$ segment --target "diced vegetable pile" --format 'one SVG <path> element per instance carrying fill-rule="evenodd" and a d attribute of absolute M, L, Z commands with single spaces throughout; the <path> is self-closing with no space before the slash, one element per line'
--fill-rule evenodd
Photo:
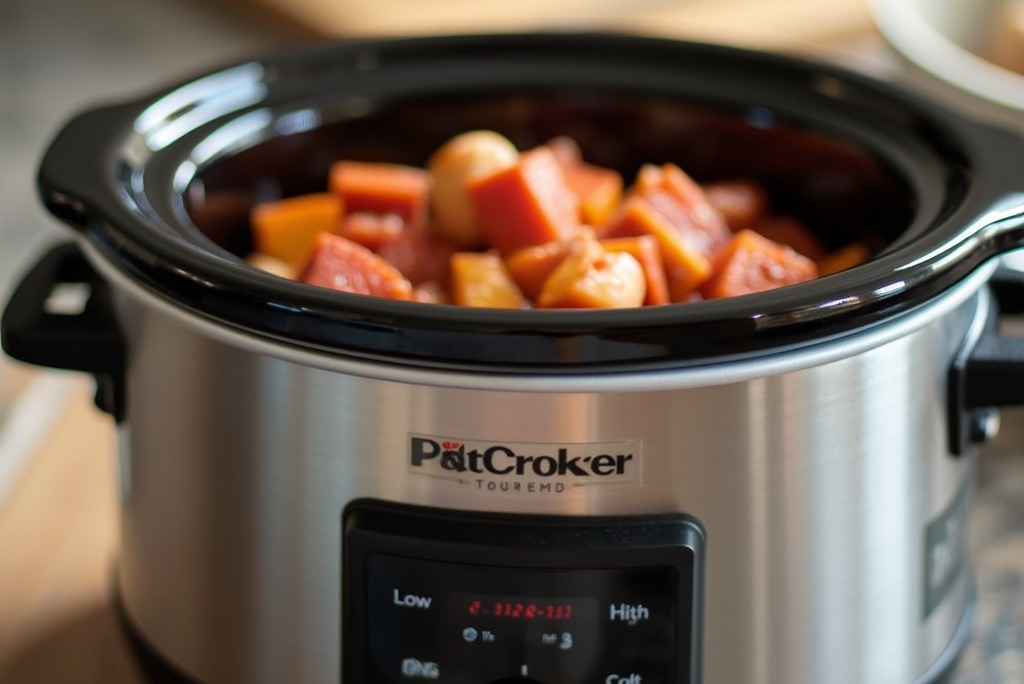
<path fill-rule="evenodd" d="M 341 291 L 404 300 L 498 308 L 616 308 L 668 304 L 741 295 L 804 281 L 856 265 L 869 256 L 859 242 L 828 254 L 817 238 L 794 217 L 772 213 L 766 190 L 753 179 L 734 179 L 699 185 L 675 164 L 643 165 L 628 188 L 618 171 L 586 163 L 575 141 L 563 137 L 522 152 L 503 136 L 491 131 L 472 131 L 456 136 L 434 152 L 425 169 L 399 165 L 342 160 L 330 167 L 328 192 L 303 195 L 257 205 L 250 214 L 255 250 L 249 262 L 278 275 Z"/>

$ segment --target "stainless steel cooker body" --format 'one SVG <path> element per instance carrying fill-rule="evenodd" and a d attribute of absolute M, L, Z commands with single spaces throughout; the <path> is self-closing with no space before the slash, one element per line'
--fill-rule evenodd
<path fill-rule="evenodd" d="M 636 516 L 677 512 L 693 517 L 706 533 L 703 610 L 703 682 L 788 683 L 927 682 L 959 648 L 970 605 L 971 582 L 962 547 L 972 458 L 949 455 L 945 382 L 953 359 L 987 312 L 976 277 L 927 307 L 859 334 L 787 353 L 679 370 L 577 376 L 474 374 L 428 371 L 355 361 L 256 340 L 175 310 L 110 272 L 131 294 L 122 299 L 127 336 L 133 341 L 127 375 L 129 420 L 120 429 L 123 507 L 119 578 L 127 615 L 148 642 L 189 675 L 205 682 L 338 682 L 342 664 L 343 519 L 347 506 L 362 499 L 522 516 Z M 563 445 L 587 445 L 631 460 L 606 467 L 605 481 L 567 469 L 516 472 L 506 451 L 473 470 L 446 471 L 432 462 L 415 463 L 411 441 L 419 437 L 512 446 L 517 454 L 554 454 Z"/>
<path fill-rule="evenodd" d="M 351 42 L 235 65 L 141 99 L 83 113 L 58 134 L 40 166 L 40 187 L 47 207 L 77 231 L 76 245 L 57 248 L 37 264 L 9 301 L 1 324 L 4 350 L 24 361 L 90 372 L 98 379 L 97 403 L 118 421 L 123 507 L 118 589 L 132 634 L 180 674 L 206 682 L 602 682 L 606 684 L 934 684 L 947 675 L 968 633 L 972 601 L 965 533 L 975 442 L 988 434 L 990 407 L 1024 403 L 1023 343 L 999 336 L 989 300 L 1024 310 L 1024 285 L 994 273 L 998 255 L 1024 244 L 1024 146 L 1019 136 L 983 127 L 887 86 L 827 65 L 726 48 L 624 36 L 546 34 Z M 858 239 L 877 248 L 869 262 L 812 282 L 731 299 L 621 311 L 494 311 L 360 297 L 277 278 L 245 265 L 249 209 L 260 200 L 320 189 L 331 160 L 350 157 L 416 164 L 451 134 L 493 127 L 525 146 L 572 134 L 596 162 L 631 172 L 652 159 L 675 161 L 701 179 L 753 176 L 834 248 Z M 53 288 L 83 282 L 92 292 L 82 312 L 70 317 L 46 308 Z"/>

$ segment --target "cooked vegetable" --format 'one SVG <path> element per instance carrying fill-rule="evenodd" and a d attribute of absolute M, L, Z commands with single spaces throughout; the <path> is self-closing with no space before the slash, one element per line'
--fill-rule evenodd
<path fill-rule="evenodd" d="M 568 243 L 552 241 L 543 244 L 517 250 L 505 259 L 507 269 L 527 297 L 531 300 L 537 299 L 545 282 L 549 276 L 568 253 Z"/>
<path fill-rule="evenodd" d="M 425 221 L 429 186 L 429 175 L 422 169 L 402 165 L 351 161 L 339 161 L 331 166 L 329 182 L 331 191 L 343 200 L 347 212 L 370 212 L 383 214 L 394 213 L 408 224 L 420 225 Z"/>
<path fill-rule="evenodd" d="M 748 179 L 733 179 L 706 184 L 702 187 L 709 202 L 723 217 L 730 230 L 734 232 L 753 227 L 768 217 L 770 212 L 770 204 L 768 195 L 763 186 L 756 181 Z"/>
<path fill-rule="evenodd" d="M 538 306 L 546 308 L 618 308 L 642 306 L 645 294 L 645 277 L 640 263 L 630 254 L 623 252 L 610 252 L 591 238 L 583 238 L 573 243 L 566 258 L 559 264 L 546 281 L 537 300 Z"/>
<path fill-rule="evenodd" d="M 510 254 L 518 249 L 551 241 L 566 241 L 574 235 L 579 227 L 577 198 L 566 185 L 563 173 L 553 153 L 548 149 L 541 147 L 522 154 L 515 165 L 488 175 L 470 180 L 467 185 L 481 229 L 489 244 L 503 254 Z"/>
<path fill-rule="evenodd" d="M 396 269 L 379 256 L 362 246 L 339 236 L 323 232 L 316 239 L 309 262 L 299 278 L 306 283 L 346 292 L 371 295 L 402 300 L 413 299 L 413 289 L 411 283 Z"/>
<path fill-rule="evenodd" d="M 251 217 L 256 252 L 248 258 L 255 267 L 328 288 L 395 299 L 491 308 L 613 308 L 690 302 L 763 291 L 853 267 L 869 257 L 866 245 L 855 243 L 829 254 L 815 235 L 795 217 L 771 213 L 767 190 L 753 179 L 728 179 L 699 185 L 676 164 L 642 165 L 623 198 L 623 178 L 618 171 L 588 164 L 576 142 L 563 136 L 521 153 L 506 138 L 493 131 L 474 131 L 453 137 L 430 157 L 427 170 L 392 164 L 340 160 L 331 167 L 328 180 L 331 192 L 300 196 L 254 207 Z"/>
<path fill-rule="evenodd" d="M 657 240 L 661 253 L 668 282 L 670 299 L 674 302 L 683 301 L 712 274 L 712 265 L 699 249 L 671 224 L 642 197 L 634 196 L 626 200 L 619 214 L 604 233 L 608 237 L 633 237 L 641 235 L 651 235 Z"/>
<path fill-rule="evenodd" d="M 395 213 L 378 213 L 362 211 L 348 213 L 340 222 L 337 233 L 342 236 L 372 250 L 377 250 L 383 245 L 399 237 L 406 228 L 405 221 Z"/>
<path fill-rule="evenodd" d="M 492 131 L 472 131 L 454 137 L 437 150 L 428 161 L 427 168 L 434 181 L 429 196 L 434 228 L 438 234 L 461 246 L 478 247 L 485 242 L 466 183 L 471 180 L 512 166 L 518 161 L 519 153 L 515 146 L 503 136 Z"/>
<path fill-rule="evenodd" d="M 654 210 L 663 216 L 682 237 L 697 248 L 706 256 L 710 256 L 730 239 L 730 231 L 722 215 L 713 207 L 701 188 L 684 171 L 674 164 L 665 164 L 660 167 L 645 164 L 639 171 L 633 193 L 645 199 Z"/>
<path fill-rule="evenodd" d="M 305 195 L 257 205 L 252 209 L 250 220 L 256 251 L 279 260 L 292 266 L 297 266 L 305 260 L 315 239 L 320 232 L 333 232 L 342 215 L 342 204 L 338 197 L 327 193 Z"/>
<path fill-rule="evenodd" d="M 745 230 L 736 234 L 714 259 L 714 274 L 700 289 L 705 298 L 728 297 L 763 291 L 812 279 L 818 276 L 815 263 L 788 247 L 775 243 L 751 230 Z"/>
<path fill-rule="evenodd" d="M 268 273 L 284 278 L 291 279 L 295 279 L 296 273 L 295 269 L 288 264 L 274 257 L 258 252 L 254 252 L 245 260 L 252 266 Z"/>
<path fill-rule="evenodd" d="M 610 252 L 623 252 L 631 254 L 641 265 L 645 274 L 646 290 L 644 305 L 658 305 L 670 303 L 668 284 L 657 240 L 654 236 L 643 235 L 635 237 L 612 238 L 601 240 L 601 245 Z"/>
<path fill-rule="evenodd" d="M 465 306 L 518 309 L 526 307 L 526 301 L 522 293 L 510 276 L 503 261 L 497 254 L 488 252 L 462 252 L 452 255 L 451 262 L 452 284 L 451 290 L 453 302 Z"/>
<path fill-rule="evenodd" d="M 856 242 L 847 245 L 832 253 L 826 255 L 818 261 L 818 273 L 819 277 L 833 274 L 856 266 L 867 260 L 870 255 L 870 251 L 864 243 Z"/>
<path fill-rule="evenodd" d="M 448 282 L 449 260 L 456 249 L 451 243 L 421 229 L 408 227 L 395 237 L 381 245 L 377 250 L 378 254 L 397 269 L 416 286 L 429 282 Z"/>

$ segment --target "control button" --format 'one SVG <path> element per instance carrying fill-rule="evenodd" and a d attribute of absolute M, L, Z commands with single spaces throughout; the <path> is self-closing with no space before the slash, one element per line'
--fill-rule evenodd
<path fill-rule="evenodd" d="M 650 616 L 650 611 L 644 604 L 638 604 L 620 603 L 611 605 L 609 611 L 609 622 L 622 622 L 630 626 L 636 626 L 639 622 L 648 620 Z"/>
<path fill-rule="evenodd" d="M 397 588 L 393 588 L 393 604 L 397 606 L 425 610 L 430 608 L 432 601 L 432 597 L 428 596 L 421 596 L 414 594 L 409 594 L 402 592 Z"/>
<path fill-rule="evenodd" d="M 439 665 L 435 662 L 425 661 L 410 657 L 403 660 L 401 664 L 401 672 L 403 676 L 407 678 L 433 680 L 439 679 L 440 675 Z"/>
<path fill-rule="evenodd" d="M 626 675 L 612 674 L 605 678 L 604 684 L 642 684 L 643 682 L 642 676 L 636 673 Z"/>

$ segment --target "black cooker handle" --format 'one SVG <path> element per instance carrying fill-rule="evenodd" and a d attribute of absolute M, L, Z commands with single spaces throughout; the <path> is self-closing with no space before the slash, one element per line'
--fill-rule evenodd
<path fill-rule="evenodd" d="M 124 418 L 125 400 L 124 384 L 125 344 L 115 313 L 108 286 L 93 269 L 75 243 L 64 243 L 53 247 L 43 256 L 16 287 L 0 319 L 0 341 L 5 352 L 15 359 L 42 366 L 93 373 L 97 380 L 96 405 L 120 421 Z"/>
<path fill-rule="evenodd" d="M 960 455 L 973 443 L 984 441 L 994 433 L 996 415 L 993 409 L 999 407 L 1024 405 L 1024 338 L 1000 334 L 999 326 L 1000 314 L 1024 314 L 1024 272 L 1011 268 L 1002 267 L 996 272 L 989 284 L 993 296 L 993 310 L 987 318 L 984 329 L 973 340 L 969 340 L 955 361 L 949 378 L 951 439 L 951 452 Z"/>

